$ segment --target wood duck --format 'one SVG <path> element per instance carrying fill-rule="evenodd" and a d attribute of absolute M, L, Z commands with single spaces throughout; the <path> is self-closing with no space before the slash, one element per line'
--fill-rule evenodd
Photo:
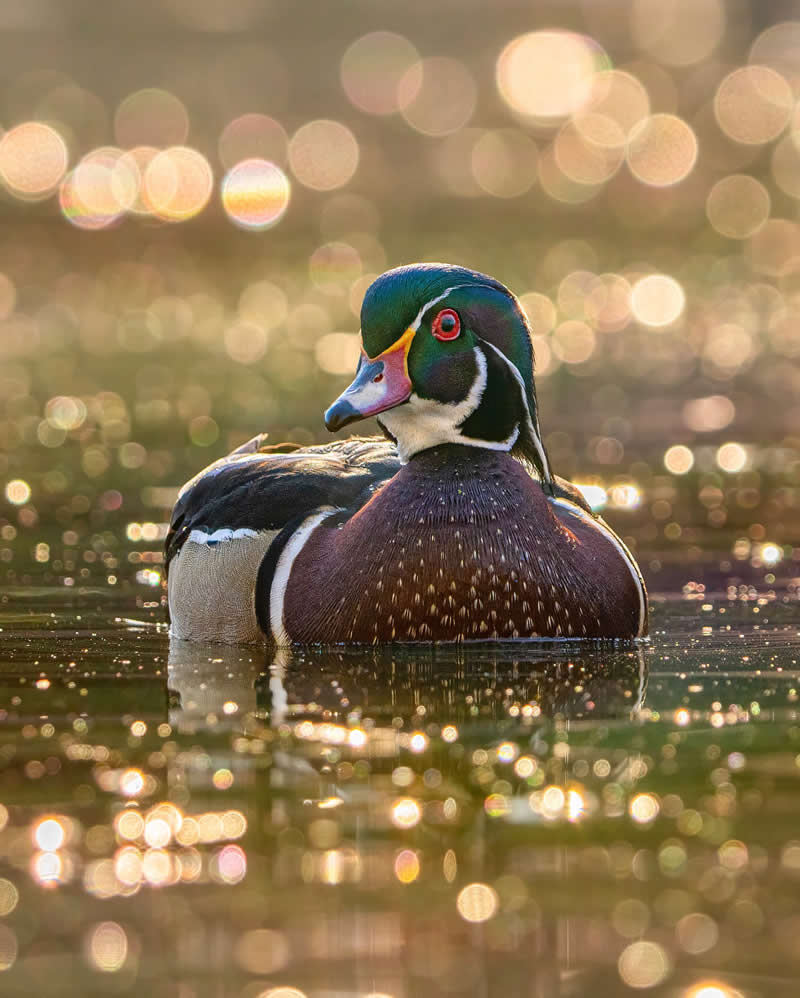
<path fill-rule="evenodd" d="M 647 635 L 647 595 L 637 564 L 624 544 L 570 483 L 552 474 L 539 427 L 529 322 L 517 298 L 498 280 L 465 268 L 441 264 L 413 264 L 383 273 L 367 290 L 361 312 L 362 351 L 355 378 L 324 415 L 329 431 L 374 415 L 386 438 L 353 437 L 324 445 L 265 447 L 260 436 L 204 470 L 183 487 L 174 509 L 166 544 L 168 602 L 173 637 L 189 640 L 251 642 L 271 638 L 277 645 L 410 642 L 456 642 L 523 639 L 635 639 Z"/>

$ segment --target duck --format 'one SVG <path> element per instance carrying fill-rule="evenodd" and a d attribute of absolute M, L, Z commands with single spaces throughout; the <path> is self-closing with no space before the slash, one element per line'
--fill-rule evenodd
<path fill-rule="evenodd" d="M 540 430 L 530 323 L 518 298 L 501 281 L 463 266 L 420 262 L 387 270 L 368 287 L 361 308 L 361 351 L 354 379 L 323 414 L 329 432 L 374 416 L 383 435 L 339 439 L 315 446 L 269 445 L 262 433 L 201 471 L 180 489 L 165 541 L 166 585 L 170 633 L 176 639 L 234 644 L 270 641 L 278 646 L 553 640 L 634 641 L 648 635 L 648 602 L 643 576 L 629 549 L 572 484 L 553 473 Z"/>

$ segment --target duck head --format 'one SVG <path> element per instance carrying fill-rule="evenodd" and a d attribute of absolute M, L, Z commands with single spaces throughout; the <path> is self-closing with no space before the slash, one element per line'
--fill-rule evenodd
<path fill-rule="evenodd" d="M 533 373 L 533 359 L 529 322 L 518 300 L 504 285 L 489 276 L 464 268 L 443 264 L 414 264 L 393 269 L 380 276 L 367 290 L 361 310 L 362 352 L 354 381 L 325 412 L 326 427 L 333 432 L 359 419 L 376 416 L 383 431 L 396 442 L 401 460 L 406 461 L 421 451 L 447 442 L 513 452 L 530 460 L 548 489 L 552 479 L 540 433 Z"/>

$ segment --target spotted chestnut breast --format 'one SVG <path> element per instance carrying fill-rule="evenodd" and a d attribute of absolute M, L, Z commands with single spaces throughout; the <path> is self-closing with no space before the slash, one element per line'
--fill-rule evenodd
<path fill-rule="evenodd" d="M 587 523 L 582 509 L 549 500 L 519 462 L 507 454 L 450 445 L 428 451 L 403 468 L 360 512 L 341 526 L 320 522 L 293 561 L 283 600 L 283 637 L 298 642 L 373 642 L 431 640 L 455 641 L 541 637 L 607 638 L 638 634 L 641 610 L 639 588 L 630 567 L 619 556 L 599 575 L 590 569 L 617 554 L 612 541 Z M 265 598 L 270 587 L 264 579 L 260 597 Z"/>

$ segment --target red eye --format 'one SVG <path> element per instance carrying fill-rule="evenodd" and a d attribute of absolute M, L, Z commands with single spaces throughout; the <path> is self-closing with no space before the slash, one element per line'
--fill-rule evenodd
<path fill-rule="evenodd" d="M 457 313 L 451 309 L 443 309 L 438 313 L 433 322 L 432 327 L 432 333 L 434 337 L 441 341 L 451 341 L 458 337 L 461 329 L 460 319 Z"/>

